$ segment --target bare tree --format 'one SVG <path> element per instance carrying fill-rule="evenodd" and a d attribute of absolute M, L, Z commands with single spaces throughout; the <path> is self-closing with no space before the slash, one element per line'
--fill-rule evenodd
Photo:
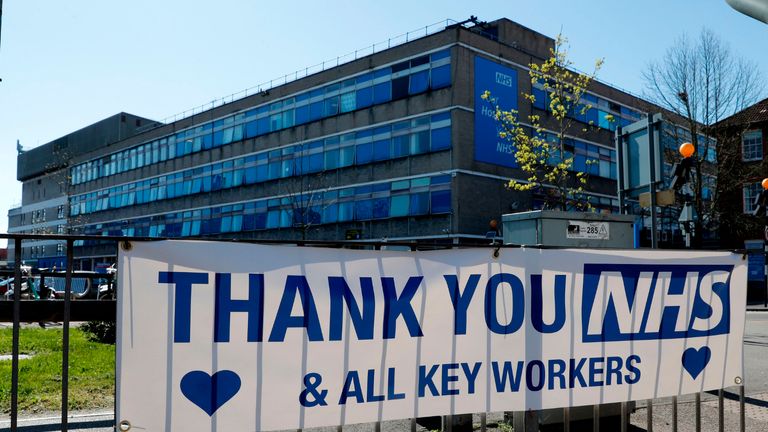
<path fill-rule="evenodd" d="M 292 225 L 300 234 L 302 240 L 307 240 L 308 234 L 312 227 L 321 223 L 324 210 L 334 202 L 325 199 L 325 193 L 327 189 L 325 186 L 325 176 L 321 173 L 302 175 L 292 179 L 286 179 L 285 188 L 291 211 Z"/>
<path fill-rule="evenodd" d="M 695 40 L 683 35 L 668 49 L 662 58 L 649 64 L 643 75 L 646 85 L 644 97 L 682 118 L 692 143 L 696 148 L 692 186 L 694 197 L 694 207 L 699 216 L 696 226 L 696 242 L 700 241 L 703 217 L 713 223 L 717 219 L 718 195 L 715 189 L 710 208 L 705 208 L 702 192 L 704 185 L 702 167 L 711 152 L 725 153 L 734 151 L 726 145 L 731 143 L 727 136 L 718 136 L 718 129 L 712 127 L 719 122 L 759 100 L 764 91 L 764 81 L 755 63 L 737 55 L 713 32 L 705 27 Z M 727 173 L 718 173 L 718 182 L 722 175 Z"/>

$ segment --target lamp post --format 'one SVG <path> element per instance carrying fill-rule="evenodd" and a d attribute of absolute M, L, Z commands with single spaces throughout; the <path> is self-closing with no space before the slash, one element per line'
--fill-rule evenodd
<path fill-rule="evenodd" d="M 671 182 L 671 188 L 676 191 L 680 190 L 688 182 L 693 161 L 692 157 L 695 152 L 695 146 L 687 141 L 679 146 L 679 152 L 683 158 L 679 163 L 676 163 L 673 169 L 673 178 Z M 690 248 L 694 222 L 696 217 L 695 212 L 690 204 L 690 194 L 685 193 L 685 203 L 678 220 L 685 234 L 686 247 Z"/>

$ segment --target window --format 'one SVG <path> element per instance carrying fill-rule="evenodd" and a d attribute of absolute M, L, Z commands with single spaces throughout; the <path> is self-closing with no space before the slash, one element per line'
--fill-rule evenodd
<path fill-rule="evenodd" d="M 757 182 L 752 184 L 747 184 L 743 186 L 743 194 L 744 202 L 743 206 L 744 210 L 744 213 L 752 213 L 754 209 L 754 202 L 757 196 L 762 192 L 761 183 Z"/>
<path fill-rule="evenodd" d="M 742 134 L 742 159 L 745 161 L 761 160 L 763 151 L 762 136 L 762 130 L 750 130 Z"/>

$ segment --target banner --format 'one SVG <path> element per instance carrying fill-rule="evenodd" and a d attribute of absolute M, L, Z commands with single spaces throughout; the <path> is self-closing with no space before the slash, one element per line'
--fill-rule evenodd
<path fill-rule="evenodd" d="M 416 252 L 372 251 L 188 241 L 134 243 L 119 255 L 117 420 L 148 430 L 280 430 L 439 415 L 552 408 L 658 398 L 727 387 L 741 382 L 747 268 L 741 256 L 725 252 L 622 250 L 577 250 L 501 249 L 497 258 L 490 248 Z"/>
<path fill-rule="evenodd" d="M 518 106 L 518 86 L 516 70 L 481 57 L 477 56 L 474 63 L 474 78 L 475 134 L 474 138 L 475 152 L 475 160 L 492 164 L 516 168 L 518 165 L 514 155 L 516 151 L 511 142 L 499 137 L 501 130 L 500 123 L 495 118 L 495 109 L 491 103 L 482 99 L 481 95 L 486 91 L 490 91 L 502 110 L 516 110 Z"/>

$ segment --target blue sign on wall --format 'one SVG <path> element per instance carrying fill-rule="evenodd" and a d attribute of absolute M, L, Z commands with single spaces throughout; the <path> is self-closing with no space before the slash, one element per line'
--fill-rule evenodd
<path fill-rule="evenodd" d="M 762 241 L 745 241 L 745 248 L 749 251 L 748 258 L 748 281 L 759 281 L 761 282 L 765 280 L 765 262 L 764 245 Z"/>
<path fill-rule="evenodd" d="M 475 79 L 474 83 L 475 93 L 475 160 L 488 163 L 510 167 L 517 167 L 514 155 L 514 147 L 510 141 L 499 138 L 500 127 L 494 117 L 495 113 L 494 109 L 488 101 L 481 99 L 481 95 L 486 91 L 490 91 L 492 95 L 503 110 L 517 109 L 518 94 L 517 71 L 513 69 L 485 59 L 480 57 L 475 57 Z"/>

